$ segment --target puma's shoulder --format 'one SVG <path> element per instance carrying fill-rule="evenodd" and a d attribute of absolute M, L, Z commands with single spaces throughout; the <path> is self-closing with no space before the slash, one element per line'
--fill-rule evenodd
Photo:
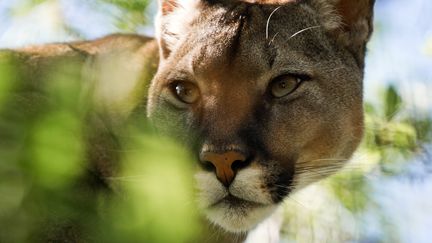
<path fill-rule="evenodd" d="M 49 57 L 62 56 L 78 52 L 83 54 L 94 55 L 115 52 L 135 52 L 141 49 L 149 48 L 154 45 L 156 45 L 152 38 L 147 37 L 135 34 L 113 34 L 95 40 L 85 41 L 79 41 L 64 43 L 54 43 L 42 45 L 34 45 L 25 47 L 15 50 L 16 52 L 37 57 Z M 156 46 L 154 46 L 155 50 Z"/>
<path fill-rule="evenodd" d="M 128 114 L 138 102 L 145 100 L 147 86 L 157 69 L 159 58 L 158 46 L 155 39 L 135 34 L 113 34 L 95 40 L 35 45 L 12 50 L 8 49 L 0 50 L 0 57 L 3 61 L 9 57 L 14 60 L 16 69 L 21 73 L 20 79 L 26 83 L 33 83 L 38 86 L 43 86 L 47 80 L 47 76 L 61 71 L 57 67 L 65 64 L 70 67 L 76 66 L 81 74 L 80 82 L 91 81 L 94 86 L 94 96 L 98 106 L 110 107 L 109 113 L 117 113 Z"/>

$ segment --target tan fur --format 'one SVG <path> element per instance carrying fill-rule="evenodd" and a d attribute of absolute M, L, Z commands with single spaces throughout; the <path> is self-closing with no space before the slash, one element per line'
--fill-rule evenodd
<path fill-rule="evenodd" d="M 160 130 L 177 138 L 197 154 L 210 152 L 222 154 L 234 151 L 250 158 L 249 165 L 238 169 L 236 179 L 227 187 L 223 186 L 210 167 L 205 167 L 205 172 L 198 172 L 197 182 L 201 190 L 200 197 L 201 204 L 209 220 L 227 231 L 236 232 L 248 232 L 272 213 L 288 194 L 337 171 L 349 159 L 361 140 L 363 128 L 362 84 L 365 46 L 372 30 L 371 24 L 373 0 L 310 0 L 302 1 L 254 0 L 238 1 L 182 0 L 177 2 L 178 7 L 158 13 L 157 36 L 161 51 L 160 67 L 152 83 L 149 94 L 148 114 L 159 126 Z M 306 81 L 292 94 L 280 99 L 271 98 L 268 93 L 272 79 L 284 73 L 307 74 L 311 80 Z M 174 107 L 179 103 L 170 87 L 178 81 L 194 83 L 199 90 L 201 97 L 196 103 Z M 172 1 L 159 0 L 161 8 Z"/>

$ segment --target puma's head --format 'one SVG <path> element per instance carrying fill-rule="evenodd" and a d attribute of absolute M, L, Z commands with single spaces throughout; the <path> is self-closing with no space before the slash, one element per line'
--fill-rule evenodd
<path fill-rule="evenodd" d="M 160 9 L 157 21 L 157 38 L 159 42 L 161 56 L 159 69 L 151 85 L 148 104 L 148 115 L 163 132 L 175 137 L 193 151 L 200 166 L 196 176 L 200 192 L 200 201 L 209 220 L 229 231 L 236 232 L 248 231 L 271 214 L 289 193 L 330 174 L 340 168 L 351 155 L 361 140 L 363 127 L 362 86 L 365 46 L 371 32 L 373 0 L 236 1 L 232 0 L 160 0 Z"/>

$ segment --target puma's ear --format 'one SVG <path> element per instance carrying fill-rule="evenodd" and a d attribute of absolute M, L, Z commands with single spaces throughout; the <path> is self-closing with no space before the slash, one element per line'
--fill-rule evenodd
<path fill-rule="evenodd" d="M 321 16 L 323 26 L 328 30 L 331 35 L 334 35 L 341 44 L 346 46 L 354 55 L 361 66 L 364 64 L 364 57 L 366 48 L 366 44 L 369 39 L 373 29 L 373 8 L 375 0 L 311 0 L 312 3 Z"/>
<path fill-rule="evenodd" d="M 159 8 L 161 12 L 162 15 L 166 15 L 173 12 L 173 11 L 179 7 L 179 5 L 178 0 L 159 0 Z"/>
<path fill-rule="evenodd" d="M 167 58 L 178 41 L 183 36 L 187 35 L 189 26 L 193 20 L 197 17 L 199 13 L 198 6 L 201 0 L 158 0 L 159 8 L 155 23 L 156 38 L 159 44 L 161 60 L 163 60 Z"/>

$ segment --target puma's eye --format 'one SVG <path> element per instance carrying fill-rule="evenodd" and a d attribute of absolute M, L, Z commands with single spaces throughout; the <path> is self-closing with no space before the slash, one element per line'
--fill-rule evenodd
<path fill-rule="evenodd" d="M 295 91 L 299 85 L 303 80 L 301 77 L 298 77 L 290 75 L 282 75 L 273 80 L 270 85 L 270 89 L 271 93 L 274 97 L 279 98 L 283 97 Z"/>
<path fill-rule="evenodd" d="M 198 88 L 196 85 L 190 82 L 182 81 L 173 84 L 172 90 L 177 99 L 178 99 L 183 102 L 189 104 L 195 103 L 198 99 L 200 95 Z"/>

